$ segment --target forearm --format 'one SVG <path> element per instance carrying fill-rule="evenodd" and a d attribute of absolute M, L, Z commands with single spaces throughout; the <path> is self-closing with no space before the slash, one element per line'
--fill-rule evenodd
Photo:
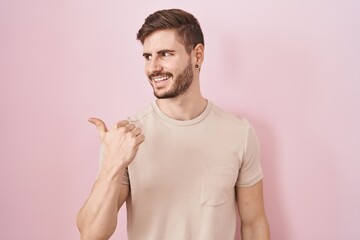
<path fill-rule="evenodd" d="M 270 233 L 268 223 L 265 217 L 262 218 L 251 222 L 242 222 L 241 225 L 241 232 L 242 240 L 270 240 Z"/>
<path fill-rule="evenodd" d="M 95 118 L 90 118 L 89 122 L 95 124 L 99 131 L 100 138 L 103 151 L 103 158 L 101 170 L 92 190 L 91 194 L 78 214 L 77 223 L 81 236 L 81 240 L 98 240 L 109 239 L 116 229 L 118 210 L 126 199 L 129 193 L 129 186 L 121 184 L 126 168 L 135 157 L 140 144 L 144 141 L 145 137 L 141 133 L 141 129 L 125 120 L 119 122 L 108 130 L 105 124 L 102 120 Z"/>
<path fill-rule="evenodd" d="M 81 234 L 81 240 L 94 240 L 109 239 L 115 230 L 117 224 L 118 202 L 121 191 L 120 184 L 121 186 L 121 173 L 116 176 L 111 176 L 101 173 L 95 183 L 90 195 L 83 206 L 78 215 L 77 222 L 78 227 Z"/>

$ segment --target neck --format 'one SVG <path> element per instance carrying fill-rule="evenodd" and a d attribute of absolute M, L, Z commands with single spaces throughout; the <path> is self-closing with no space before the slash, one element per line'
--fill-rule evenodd
<path fill-rule="evenodd" d="M 190 120 L 195 118 L 199 116 L 205 109 L 207 105 L 207 100 L 200 94 L 197 96 L 188 97 L 184 95 L 175 98 L 167 99 L 158 99 L 157 104 L 163 113 L 172 118 L 178 120 Z"/>

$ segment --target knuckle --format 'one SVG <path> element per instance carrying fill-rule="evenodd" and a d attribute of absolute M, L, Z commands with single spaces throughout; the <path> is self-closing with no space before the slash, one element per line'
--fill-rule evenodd
<path fill-rule="evenodd" d="M 120 128 L 125 126 L 128 125 L 129 122 L 126 120 L 122 120 L 118 122 L 117 122 L 116 126 L 118 127 L 116 128 Z"/>
<path fill-rule="evenodd" d="M 117 129 L 118 132 L 122 135 L 123 135 L 127 132 L 125 128 L 123 127 L 121 127 Z"/>
<path fill-rule="evenodd" d="M 139 132 L 137 133 L 141 132 L 141 129 L 140 128 L 135 128 L 134 131 Z"/>
<path fill-rule="evenodd" d="M 127 120 L 122 120 L 117 123 L 124 125 L 125 125 L 129 123 Z"/>
<path fill-rule="evenodd" d="M 127 137 L 132 139 L 134 137 L 133 132 L 126 132 L 126 135 Z"/>

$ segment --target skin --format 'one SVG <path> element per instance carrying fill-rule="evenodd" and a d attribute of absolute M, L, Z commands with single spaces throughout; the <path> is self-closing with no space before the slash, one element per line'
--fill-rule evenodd
<path fill-rule="evenodd" d="M 270 240 L 270 235 L 269 226 L 266 218 L 263 200 L 263 183 L 264 182 L 260 181 L 254 185 L 250 187 L 236 187 L 236 191 L 237 203 L 240 217 L 241 221 L 241 235 L 243 240 Z"/>
<path fill-rule="evenodd" d="M 145 39 L 143 47 L 143 55 L 145 59 L 145 72 L 154 91 L 154 95 L 158 97 L 157 102 L 160 109 L 169 117 L 179 120 L 190 120 L 200 115 L 206 107 L 208 101 L 201 95 L 199 79 L 200 70 L 204 57 L 204 45 L 197 44 L 189 55 L 173 30 L 160 30 L 151 34 Z M 145 138 L 140 129 L 126 121 L 121 121 L 108 130 L 104 122 L 96 117 L 88 120 L 97 126 L 104 154 L 104 160 L 98 176 L 90 195 L 79 212 L 77 222 L 82 240 L 95 240 L 109 239 L 114 232 L 117 224 L 117 214 L 129 194 L 129 186 L 120 183 L 125 169 L 133 160 L 138 150 Z M 263 198 L 262 181 L 250 187 L 236 187 L 236 195 L 242 227 L 241 231 L 243 240 L 266 240 L 270 239 L 269 229 L 264 210 Z M 156 82 L 155 78 L 171 77 L 164 81 Z M 195 68 L 195 64 L 199 64 L 199 68 Z"/>
<path fill-rule="evenodd" d="M 195 64 L 201 66 L 204 56 L 204 49 L 203 45 L 199 44 L 196 46 L 189 56 L 186 51 L 182 43 L 179 42 L 174 30 L 164 30 L 154 32 L 145 39 L 143 47 L 143 51 L 145 59 L 145 73 L 148 77 L 152 74 L 162 72 L 164 73 L 169 72 L 173 74 L 173 77 L 167 80 L 161 87 L 157 88 L 153 80 L 148 80 L 153 87 L 155 94 L 162 95 L 167 92 L 171 92 L 176 84 L 175 80 L 185 69 L 189 62 L 192 64 L 193 77 L 192 82 L 188 89 L 184 92 L 176 97 L 161 99 L 157 99 L 157 104 L 164 113 L 170 117 L 179 120 L 187 120 L 192 119 L 200 115 L 206 107 L 207 101 L 202 95 L 200 90 L 199 75 L 199 68 L 195 68 Z M 164 52 L 164 50 L 169 50 Z"/>
<path fill-rule="evenodd" d="M 81 240 L 96 240 L 109 239 L 114 232 L 117 224 L 117 213 L 129 194 L 129 186 L 121 184 L 122 177 L 125 169 L 131 162 L 134 158 L 140 145 L 144 141 L 144 137 L 141 133 L 141 130 L 127 121 L 121 121 L 108 130 L 105 124 L 102 120 L 96 118 L 92 118 L 88 120 L 97 126 L 99 131 L 100 139 L 104 154 L 104 159 L 101 168 L 90 195 L 79 212 L 77 219 L 77 223 L 81 236 Z"/>

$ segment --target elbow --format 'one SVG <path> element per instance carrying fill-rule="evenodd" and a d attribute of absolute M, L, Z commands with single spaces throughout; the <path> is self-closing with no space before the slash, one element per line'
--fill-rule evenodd
<path fill-rule="evenodd" d="M 255 219 L 251 221 L 241 221 L 241 230 L 243 237 L 244 235 L 243 239 L 253 239 L 270 240 L 270 231 L 268 223 L 265 217 L 261 218 Z"/>
<path fill-rule="evenodd" d="M 77 226 L 80 233 L 80 240 L 108 240 L 111 236 L 111 234 L 104 233 L 106 232 L 104 231 L 99 229 L 95 226 L 92 226 L 92 224 L 86 224 L 83 220 L 80 215 L 78 215 L 77 220 Z"/>
<path fill-rule="evenodd" d="M 83 240 L 108 240 L 111 236 L 111 235 L 109 236 L 101 235 L 97 232 L 89 230 L 91 229 L 88 229 L 80 231 L 80 239 Z"/>

